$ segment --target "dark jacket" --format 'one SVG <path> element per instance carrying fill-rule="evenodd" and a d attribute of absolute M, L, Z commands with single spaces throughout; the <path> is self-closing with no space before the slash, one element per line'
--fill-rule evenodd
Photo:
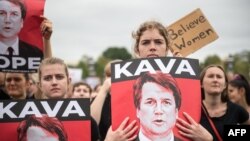
<path fill-rule="evenodd" d="M 43 56 L 43 51 L 37 47 L 34 46 L 30 44 L 23 41 L 19 40 L 19 56 L 22 57 L 26 57 L 24 58 L 31 57 L 37 57 L 42 58 Z"/>
<path fill-rule="evenodd" d="M 7 71 L 24 72 L 36 72 L 38 67 L 39 67 L 40 62 L 43 58 L 43 51 L 37 47 L 34 46 L 23 41 L 19 40 L 19 55 L 17 55 L 13 54 L 13 56 L 9 55 L 2 55 L 9 59 L 10 64 L 4 68 L 0 68 L 3 71 Z M 23 61 L 23 59 L 25 60 L 25 64 L 23 65 L 18 65 L 12 64 L 13 57 L 20 59 L 21 58 Z M 30 57 L 32 57 L 33 58 L 29 60 Z M 4 62 L 0 62 L 0 63 L 4 64 Z M 30 65 L 29 67 L 29 63 L 30 61 Z M 16 61 L 19 62 L 21 61 Z"/>
<path fill-rule="evenodd" d="M 174 137 L 174 141 L 183 141 L 181 139 L 175 136 Z M 140 141 L 139 137 L 138 137 L 134 140 L 136 141 Z"/>

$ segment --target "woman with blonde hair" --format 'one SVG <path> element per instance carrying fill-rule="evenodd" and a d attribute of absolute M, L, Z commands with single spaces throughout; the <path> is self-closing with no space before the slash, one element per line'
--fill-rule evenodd
<path fill-rule="evenodd" d="M 132 33 L 132 36 L 135 41 L 135 43 L 133 47 L 133 53 L 135 58 L 140 58 L 161 57 L 166 57 L 169 51 L 170 49 L 171 51 L 170 44 L 170 39 L 169 39 L 167 31 L 164 25 L 156 21 L 147 21 L 143 23 L 142 23 L 136 31 Z M 122 128 L 118 128 L 118 130 L 114 131 L 113 132 L 111 128 L 108 127 L 111 127 L 111 108 L 110 99 L 112 98 L 107 98 L 105 97 L 110 97 L 109 91 L 111 86 L 111 81 L 110 77 L 107 77 L 103 83 L 99 93 L 98 92 L 97 96 L 91 105 L 91 114 L 93 117 L 97 122 L 101 128 L 99 128 L 102 138 L 104 138 L 105 137 L 107 133 L 118 132 Z M 123 131 L 124 135 L 127 133 L 134 132 L 138 129 L 138 127 L 135 123 L 137 122 L 135 121 L 131 121 L 132 125 L 130 126 L 134 126 L 132 130 L 124 132 Z M 111 61 L 105 68 L 106 76 L 111 76 L 110 65 Z M 127 139 L 131 140 L 136 138 L 136 136 L 128 137 L 124 136 L 126 137 L 122 138 L 117 138 L 117 139 L 122 141 Z M 177 52 L 174 52 L 173 55 L 176 56 L 181 56 L 181 54 Z M 109 111 L 110 112 L 104 112 L 105 109 Z M 103 124 L 104 126 L 100 125 Z"/>

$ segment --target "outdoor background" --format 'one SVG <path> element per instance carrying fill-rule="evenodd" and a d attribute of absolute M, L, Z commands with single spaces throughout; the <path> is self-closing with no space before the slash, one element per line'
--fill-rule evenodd
<path fill-rule="evenodd" d="M 130 54 L 132 46 L 134 42 L 130 34 L 136 30 L 141 23 L 147 20 L 156 20 L 168 26 L 199 7 L 217 33 L 220 38 L 202 48 L 187 57 L 199 59 L 202 66 L 212 61 L 219 62 L 235 71 L 243 71 L 249 77 L 250 25 L 250 0 L 210 0 L 206 1 L 198 0 L 194 0 L 190 1 L 184 0 L 173 1 L 169 0 L 106 0 L 63 0 L 57 1 L 51 0 L 47 0 L 45 6 L 45 16 L 49 18 L 53 23 L 52 49 L 54 56 L 64 59 L 70 66 L 83 68 L 84 72 L 83 77 L 89 76 L 89 72 L 93 72 L 93 74 L 102 75 L 103 67 L 107 61 L 118 56 L 112 57 L 102 54 L 113 46 L 113 51 L 117 52 L 121 51 L 126 59 L 126 53 Z M 239 67 L 235 70 L 237 59 L 243 60 L 243 68 Z M 206 62 L 209 56 L 210 61 Z M 84 71 L 84 66 L 87 67 Z"/>

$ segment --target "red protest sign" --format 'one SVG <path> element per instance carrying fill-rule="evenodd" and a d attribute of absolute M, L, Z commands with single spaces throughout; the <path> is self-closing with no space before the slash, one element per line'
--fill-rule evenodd
<path fill-rule="evenodd" d="M 161 57 L 157 58 L 136 59 L 114 63 L 111 66 L 112 71 L 111 82 L 112 82 L 111 91 L 112 119 L 112 126 L 114 130 L 118 128 L 121 123 L 126 117 L 130 117 L 130 120 L 137 120 L 137 124 L 139 127 L 138 133 L 138 138 L 143 139 L 147 138 L 151 140 L 156 140 L 156 138 L 167 138 L 168 135 L 186 140 L 178 134 L 178 131 L 175 125 L 177 117 L 184 118 L 182 113 L 186 112 L 194 118 L 197 123 L 200 120 L 201 104 L 200 83 L 199 78 L 199 67 L 198 60 L 194 59 L 169 57 Z M 154 139 L 149 137 L 155 137 Z"/>
<path fill-rule="evenodd" d="M 42 35 L 40 29 L 40 25 L 42 21 L 42 17 L 41 19 L 39 15 L 43 15 L 44 7 L 45 0 L 26 0 L 14 1 L 0 1 L 0 9 L 5 14 L 1 14 L 0 19 L 1 26 L 0 35 L 0 71 L 11 72 L 11 71 L 20 72 L 36 72 L 43 57 L 43 48 Z M 16 14 L 11 14 L 11 12 L 14 13 Z"/>
<path fill-rule="evenodd" d="M 63 99 L 53 100 L 4 100 L 0 101 L 0 127 L 1 125 L 0 134 L 0 141 L 12 141 L 25 139 L 30 140 L 36 140 L 43 139 L 43 141 L 47 139 L 51 140 L 56 139 L 72 141 L 80 141 L 84 140 L 89 141 L 91 140 L 91 135 L 90 106 L 89 108 L 90 103 L 89 99 Z"/>

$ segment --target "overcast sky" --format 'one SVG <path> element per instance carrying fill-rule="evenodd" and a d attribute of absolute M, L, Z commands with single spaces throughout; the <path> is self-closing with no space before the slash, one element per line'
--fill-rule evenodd
<path fill-rule="evenodd" d="M 133 40 L 131 36 L 132 31 L 136 30 L 139 25 L 144 21 L 153 19 L 159 21 L 165 25 L 169 25 L 173 23 L 194 10 L 200 8 L 207 19 L 214 28 L 220 38 L 202 48 L 187 57 L 199 59 L 203 61 L 206 56 L 216 54 L 225 59 L 230 53 L 233 54 L 246 50 L 250 50 L 250 0 L 170 0 L 88 0 L 46 0 L 44 15 L 53 22 L 53 30 L 52 45 L 53 55 L 64 59 L 66 62 L 71 63 L 79 61 L 84 54 L 93 57 L 95 60 L 105 50 L 111 46 L 115 46 L 126 47 L 130 53 Z"/>

